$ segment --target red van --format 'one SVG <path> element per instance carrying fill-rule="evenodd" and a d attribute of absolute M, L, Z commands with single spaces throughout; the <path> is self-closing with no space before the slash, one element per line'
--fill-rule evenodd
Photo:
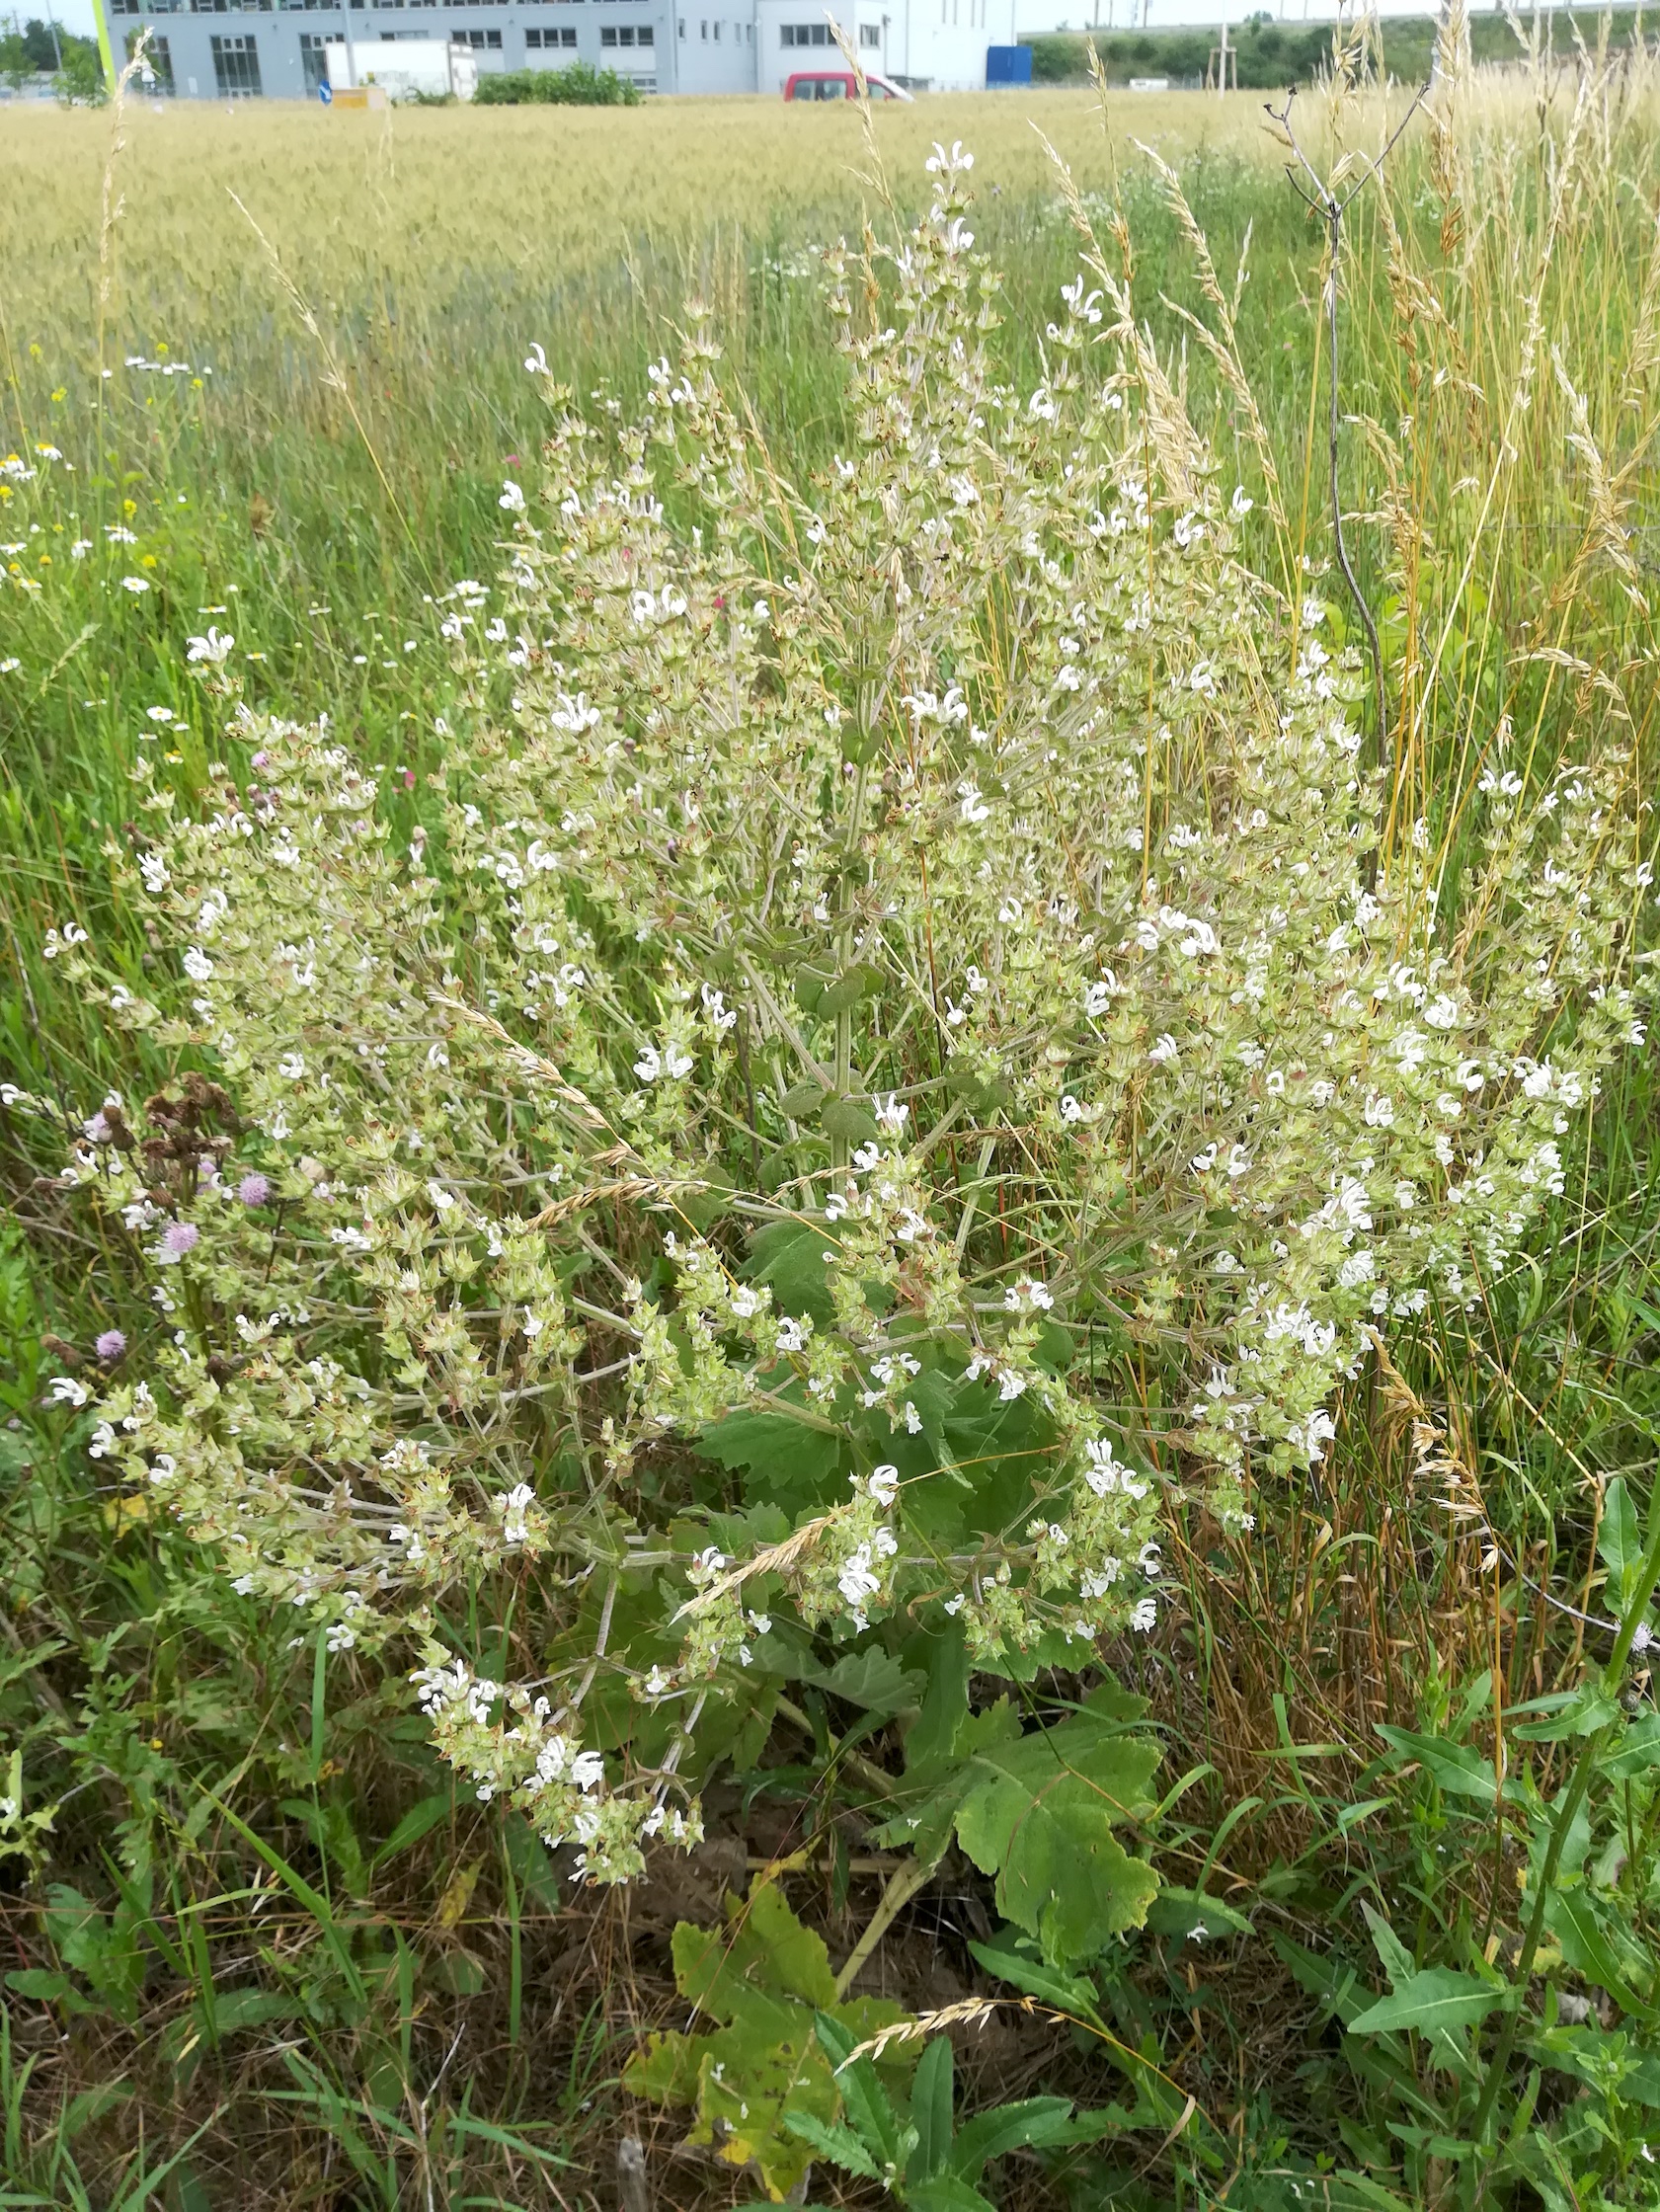
<path fill-rule="evenodd" d="M 792 73 L 785 82 L 783 97 L 788 102 L 854 100 L 857 96 L 857 83 L 851 71 L 820 68 Z M 871 102 L 888 101 L 912 102 L 912 94 L 868 71 L 866 81 Z"/>

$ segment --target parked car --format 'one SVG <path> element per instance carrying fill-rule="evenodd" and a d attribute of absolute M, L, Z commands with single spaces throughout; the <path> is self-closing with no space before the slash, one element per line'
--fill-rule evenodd
<path fill-rule="evenodd" d="M 851 100 L 857 97 L 857 82 L 851 70 L 815 69 L 792 73 L 785 83 L 783 96 L 786 101 L 829 101 Z M 866 79 L 870 100 L 909 102 L 914 98 L 909 92 L 873 73 L 866 72 Z"/>

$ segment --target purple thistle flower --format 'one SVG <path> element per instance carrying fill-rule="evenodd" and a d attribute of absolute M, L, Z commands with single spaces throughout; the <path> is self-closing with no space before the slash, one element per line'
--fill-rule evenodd
<path fill-rule="evenodd" d="M 196 1246 L 199 1239 L 199 1231 L 194 1224 L 176 1222 L 169 1224 L 162 1236 L 157 1257 L 165 1264 L 177 1263 Z"/>
<path fill-rule="evenodd" d="M 111 1329 L 100 1334 L 96 1340 L 95 1349 L 99 1360 L 106 1364 L 113 1364 L 124 1357 L 127 1349 L 127 1339 L 120 1329 Z"/>
<path fill-rule="evenodd" d="M 271 1194 L 271 1185 L 266 1175 L 253 1171 L 242 1178 L 238 1187 L 238 1196 L 243 1205 L 250 1208 L 259 1208 L 268 1204 Z"/>

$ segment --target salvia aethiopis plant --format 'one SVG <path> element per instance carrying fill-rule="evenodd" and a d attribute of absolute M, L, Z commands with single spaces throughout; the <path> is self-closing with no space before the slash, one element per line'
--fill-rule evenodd
<path fill-rule="evenodd" d="M 639 1871 L 647 1839 L 698 1837 L 697 1778 L 772 1705 L 807 1651 L 902 1618 L 960 1633 L 978 1670 L 1090 1665 L 1105 1635 L 1160 1631 L 1160 1521 L 1181 1500 L 1237 1543 L 1327 1452 L 1342 1382 L 1427 1307 L 1469 1304 L 1536 1235 L 1609 1066 L 1642 1041 L 1639 829 L 1626 756 L 1598 734 L 1546 772 L 1497 726 L 1439 819 L 1386 823 L 1361 742 L 1370 686 L 1306 571 L 1291 597 L 1244 557 L 1249 491 L 1218 473 L 1097 248 L 1059 304 L 1037 389 L 1008 389 L 988 359 L 999 286 L 967 228 L 969 156 L 936 154 L 932 211 L 901 243 L 824 257 L 848 386 L 849 448 L 823 478 L 798 483 L 722 386 L 716 339 L 695 308 L 638 422 L 555 388 L 540 489 L 505 488 L 506 571 L 444 604 L 466 699 L 412 835 L 406 802 L 333 731 L 257 716 L 239 702 L 212 632 L 191 649 L 228 707 L 216 812 L 187 811 L 142 768 L 134 887 L 175 983 L 118 976 L 72 925 L 51 948 L 111 1018 L 176 1048 L 182 1076 L 155 1098 L 90 1110 L 64 1174 L 119 1227 L 162 1325 L 104 1390 L 92 1453 L 213 1549 L 229 1579 L 338 1648 L 398 1643 L 442 1753 L 603 1881 Z"/>

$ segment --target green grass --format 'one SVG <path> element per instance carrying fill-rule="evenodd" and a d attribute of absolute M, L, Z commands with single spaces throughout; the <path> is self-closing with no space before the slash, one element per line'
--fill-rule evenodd
<path fill-rule="evenodd" d="M 15 450 L 61 450 L 0 508 L 0 537 L 38 591 L 0 597 L 0 903 L 2 1072 L 71 1107 L 170 1071 L 61 993 L 41 939 L 73 915 L 141 970 L 153 956 L 111 872 L 145 710 L 171 711 L 180 787 L 205 796 L 215 743 L 180 655 L 207 621 L 235 631 L 251 697 L 300 717 L 326 711 L 364 758 L 430 766 L 454 684 L 431 603 L 459 577 L 494 574 L 503 475 L 534 470 L 540 413 L 521 359 L 533 340 L 577 390 L 635 402 L 688 293 L 713 300 L 732 377 L 792 474 L 827 462 L 847 427 L 806 248 L 857 215 L 852 141 L 767 139 L 751 170 L 741 117 L 713 106 L 664 206 L 631 232 L 516 181 L 528 140 L 483 135 L 511 118 L 400 116 L 382 138 L 204 139 L 198 170 L 172 118 L 144 143 L 99 276 L 103 130 L 71 118 L 13 153 L 1 343 Z M 122 1320 L 106 1255 L 40 1185 L 55 1149 L 0 1110 L 11 1224 L 0 1240 L 0 1759 L 20 1751 L 23 1813 L 0 1831 L 0 1901 L 15 1981 L 0 2019 L 1 2203 L 177 2207 L 563 2203 L 610 2191 L 618 2076 L 635 2024 L 670 2016 L 664 1935 L 677 1912 L 712 1919 L 730 1863 L 693 1871 L 663 1901 L 570 1897 L 538 1844 L 455 1793 L 396 1677 L 290 1642 L 286 1624 L 225 1601 L 167 1524 L 102 1490 L 70 1412 L 41 1404 L 55 1353 Z M 1432 782 L 1479 760 L 1501 714 L 1545 757 L 1606 698 L 1562 654 L 1620 683 L 1645 779 L 1655 702 L 1649 554 L 1575 568 L 1589 494 L 1547 350 L 1553 340 L 1634 517 L 1651 496 L 1653 108 L 1617 116 L 1561 218 L 1530 409 L 1511 412 L 1563 115 L 1495 100 L 1438 153 L 1420 124 L 1390 198 L 1404 240 L 1391 271 L 1377 198 L 1358 204 L 1344 295 L 1344 487 L 1391 660 L 1400 834 Z M 1379 1716 L 1430 1712 L 1486 1666 L 1516 1601 L 1426 1524 L 1401 1434 L 1357 1399 L 1327 1488 L 1309 1499 L 1284 1555 L 1193 1589 L 1199 1649 L 1162 1689 L 1179 1771 L 1209 1761 L 1219 1794 L 1189 1842 L 1262 1877 L 1341 1842 L 1373 1879 L 1434 1895 L 1434 1836 L 1408 1822 L 1373 1845 L 1332 1774 L 1359 1772 Z M 1587 1593 L 1591 1532 L 1611 1469 L 1646 1475 L 1659 1417 L 1652 1086 L 1640 1077 L 1605 1100 L 1550 1253 L 1427 1353 L 1427 1375 L 1509 1540 L 1535 1577 Z M 1316 228 L 1231 104 L 1155 115 L 1181 180 L 1227 293 L 1249 230 L 1240 350 L 1283 476 L 1296 555 L 1326 562 Z M 1191 2066 L 1261 2153 L 1285 2113 L 1306 2142 L 1332 2126 L 1306 2003 L 1261 1958 L 1207 1956 L 1203 1984 L 1178 1951 L 1157 1987 L 1125 1991 L 1120 2031 L 1197 2030 Z M 1115 174 L 1136 249 L 1136 294 L 1230 483 L 1243 427 L 1180 309 L 1208 315 L 1182 223 L 1122 134 L 1111 150 L 1079 104 L 1048 118 L 1102 212 Z M 1024 390 L 1076 245 L 1035 152 L 1008 139 L 981 163 L 980 242 L 1009 274 L 1000 355 Z M 1574 1635 L 1538 1616 L 1503 1648 L 1512 1698 L 1573 1680 Z M 1076 2062 L 1016 2039 L 969 2058 L 984 2085 Z M 218 195 L 233 180 L 317 320 L 309 334 L 265 250 Z M 667 2163 L 666 2201 L 731 2202 L 732 2178 Z M 76 215 L 54 244 L 44 207 L 67 148 Z M 996 101 L 952 109 L 950 131 L 1002 128 Z M 468 163 L 489 164 L 488 220 L 467 221 Z M 1286 1757 L 1287 1742 L 1348 1747 L 1341 1770 Z M 1109 72 L 1177 67 L 1106 40 Z M 304 205 L 285 198 L 283 145 L 305 151 Z M 681 189 L 700 157 L 718 174 L 707 210 Z M 825 1914 L 851 1933 L 846 1873 Z M 1252 1802 L 1223 1834 L 1214 1808 Z"/>

